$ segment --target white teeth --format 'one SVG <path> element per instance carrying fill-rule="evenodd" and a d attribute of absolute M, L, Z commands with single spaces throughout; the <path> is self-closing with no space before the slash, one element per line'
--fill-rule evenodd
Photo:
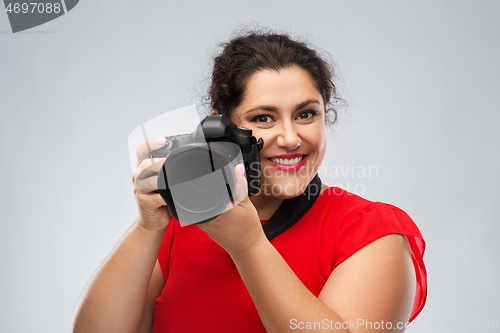
<path fill-rule="evenodd" d="M 291 165 L 299 163 L 303 158 L 303 156 L 301 156 L 291 159 L 273 158 L 269 159 L 273 162 L 278 164 L 287 165 Z"/>

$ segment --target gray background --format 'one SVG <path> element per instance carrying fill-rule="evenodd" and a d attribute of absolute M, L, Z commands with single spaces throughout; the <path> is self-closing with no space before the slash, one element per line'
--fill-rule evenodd
<path fill-rule="evenodd" d="M 391 203 L 404 209 L 417 223 L 425 237 L 429 292 L 426 306 L 415 322 L 422 324 L 411 331 L 480 331 L 473 328 L 460 330 L 445 326 L 464 320 L 500 320 L 498 216 L 496 212 L 499 196 L 499 135 L 498 91 L 500 87 L 499 1 L 269 1 L 115 1 L 82 1 L 67 15 L 22 33 L 12 35 L 5 11 L 0 14 L 0 141 L 1 155 L 0 178 L 0 332 L 69 332 L 75 302 L 88 279 L 136 217 L 127 144 L 128 134 L 142 122 L 167 111 L 198 101 L 204 92 L 212 47 L 241 24 L 257 22 L 269 27 L 282 29 L 303 36 L 332 55 L 338 65 L 341 89 L 349 104 L 329 139 L 329 148 L 324 164 L 327 168 L 377 167 L 378 174 L 367 177 L 332 177 L 323 173 L 324 183 L 343 186 L 372 200 Z"/>

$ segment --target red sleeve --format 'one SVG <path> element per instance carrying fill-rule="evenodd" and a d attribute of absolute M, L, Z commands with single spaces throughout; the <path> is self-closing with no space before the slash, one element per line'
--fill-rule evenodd
<path fill-rule="evenodd" d="M 172 217 L 171 217 L 170 221 L 162 241 L 158 256 L 158 260 L 162 273 L 164 282 L 165 284 L 168 277 L 169 271 L 169 267 L 170 253 L 175 233 L 180 229 L 180 225 L 178 221 Z"/>
<path fill-rule="evenodd" d="M 402 210 L 394 206 L 378 202 L 366 206 L 357 213 L 344 221 L 341 227 L 335 243 L 334 256 L 334 265 L 333 269 L 355 252 L 373 241 L 383 236 L 390 234 L 400 234 L 406 236 L 409 246 L 416 274 L 416 280 L 417 284 L 415 298 L 410 320 L 411 321 L 416 317 L 425 305 L 427 293 L 427 275 L 425 266 L 423 260 L 423 256 L 425 248 L 425 242 L 418 228 L 410 217 Z"/>

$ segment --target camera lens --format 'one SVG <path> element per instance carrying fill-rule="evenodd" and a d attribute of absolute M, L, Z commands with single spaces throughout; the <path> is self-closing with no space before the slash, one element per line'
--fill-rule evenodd
<path fill-rule="evenodd" d="M 186 223 L 195 223 L 219 215 L 227 207 L 231 200 L 231 191 L 235 183 L 234 168 L 237 163 L 242 163 L 235 157 L 239 156 L 239 147 L 233 143 L 225 142 L 211 142 L 206 145 L 185 147 L 169 156 L 164 165 L 168 180 L 168 184 L 179 220 Z"/>

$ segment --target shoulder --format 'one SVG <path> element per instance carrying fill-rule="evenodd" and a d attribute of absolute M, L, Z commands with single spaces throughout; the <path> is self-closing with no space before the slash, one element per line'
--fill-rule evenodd
<path fill-rule="evenodd" d="M 319 197 L 324 201 L 327 206 L 333 206 L 337 209 L 341 209 L 346 212 L 355 211 L 361 209 L 366 206 L 371 204 L 375 202 L 373 202 L 353 193 L 338 187 L 328 187 L 327 185 L 323 185 L 321 193 Z"/>
<path fill-rule="evenodd" d="M 337 258 L 337 264 L 344 260 L 358 249 L 383 236 L 391 234 L 399 234 L 408 237 L 420 239 L 423 248 L 423 237 L 418 227 L 408 214 L 398 207 L 388 203 L 371 201 L 339 188 L 334 187 L 330 187 L 323 192 L 320 197 L 319 208 L 323 213 L 323 218 L 325 221 L 325 228 L 328 223 L 333 226 L 325 229 L 333 232 Z"/>
<path fill-rule="evenodd" d="M 352 223 L 361 224 L 371 224 L 376 223 L 377 227 L 381 228 L 385 226 L 396 226 L 401 230 L 409 231 L 416 236 L 421 236 L 420 232 L 411 218 L 407 213 L 400 208 L 388 203 L 368 200 L 358 195 L 337 187 L 329 187 L 324 189 L 318 200 L 318 204 L 323 212 L 327 212 L 328 217 L 334 217 L 336 221 L 341 220 L 341 226 L 345 227 Z"/>
<path fill-rule="evenodd" d="M 411 316 L 411 320 L 418 314 L 425 304 L 427 289 L 427 274 L 423 259 L 425 248 L 425 241 L 417 225 L 407 213 L 398 207 L 387 203 L 370 201 L 359 196 L 338 188 L 332 187 L 323 192 L 322 210 L 328 212 L 325 217 L 334 227 L 323 229 L 333 231 L 329 236 L 331 240 L 333 252 L 333 263 L 332 271 L 345 262 L 344 268 L 357 266 L 362 258 L 384 256 L 392 257 L 404 255 L 412 260 L 417 284 L 414 305 Z M 402 264 L 408 265 L 403 259 Z"/>
<path fill-rule="evenodd" d="M 385 204 L 378 202 L 374 202 L 338 187 L 326 187 L 324 186 L 321 193 L 313 207 L 314 208 L 321 211 L 324 218 L 331 221 L 333 220 L 339 223 L 344 223 L 353 219 L 363 211 L 366 210 L 385 210 Z"/>

